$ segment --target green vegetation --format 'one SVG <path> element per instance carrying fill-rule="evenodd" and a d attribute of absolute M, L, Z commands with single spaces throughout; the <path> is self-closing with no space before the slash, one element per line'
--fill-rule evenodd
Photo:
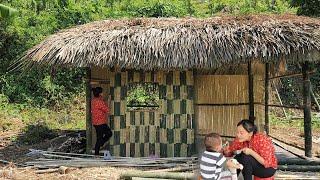
<path fill-rule="evenodd" d="M 318 0 L 291 0 L 291 5 L 297 7 L 298 7 L 298 9 L 297 14 L 299 15 L 312 16 L 316 17 L 320 17 L 320 1 Z"/>
<path fill-rule="evenodd" d="M 295 120 L 289 119 L 290 120 L 283 119 L 278 117 L 273 114 L 270 117 L 270 126 L 273 127 L 281 127 L 288 128 L 288 127 L 300 129 L 301 132 L 303 132 L 304 128 L 304 122 L 303 118 L 293 119 Z M 312 129 L 314 130 L 318 130 L 319 132 L 320 126 L 320 117 L 316 116 L 316 114 L 313 114 L 312 121 Z"/>
<path fill-rule="evenodd" d="M 9 103 L 6 97 L 2 95 L 0 98 L 1 103 L 0 108 L 0 130 L 14 130 L 18 127 L 22 127 L 25 125 L 33 125 L 39 123 L 45 124 L 49 127 L 53 129 L 71 129 L 76 130 L 85 128 L 85 113 L 85 97 L 84 93 L 80 93 L 79 95 L 73 98 L 74 99 L 64 106 L 65 108 L 61 110 L 52 110 L 48 108 L 39 108 L 31 106 L 27 104 Z"/>
<path fill-rule="evenodd" d="M 14 9 L 9 7 L 2 4 L 0 4 L 0 18 L 9 18 L 13 16 L 17 13 L 17 10 Z"/>
<path fill-rule="evenodd" d="M 129 84 L 128 88 L 127 97 L 127 106 L 129 110 L 145 109 L 156 108 L 159 106 L 159 93 L 158 84 L 150 83 L 131 83 L 133 84 Z"/>

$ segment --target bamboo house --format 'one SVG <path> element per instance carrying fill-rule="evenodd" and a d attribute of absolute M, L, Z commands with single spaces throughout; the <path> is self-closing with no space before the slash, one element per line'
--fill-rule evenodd
<path fill-rule="evenodd" d="M 311 18 L 288 15 L 255 15 L 237 17 L 215 17 L 207 19 L 183 18 L 148 18 L 107 20 L 95 22 L 63 30 L 50 36 L 27 52 L 21 64 L 25 68 L 35 65 L 78 67 L 87 68 L 87 147 L 89 151 L 92 146 L 94 139 L 90 118 L 90 88 L 96 86 L 102 86 L 106 94 L 110 94 L 112 99 L 109 123 L 113 131 L 113 136 L 110 142 L 111 153 L 116 156 L 131 156 L 136 157 L 152 155 L 166 157 L 191 156 L 197 151 L 196 140 L 207 132 L 217 132 L 227 137 L 235 136 L 237 122 L 244 118 L 254 119 L 260 130 L 268 132 L 269 119 L 268 114 L 268 88 L 271 71 L 279 71 L 281 64 L 286 63 L 303 63 L 304 93 L 304 104 L 306 143 L 306 154 L 310 156 L 311 146 L 310 84 L 308 70 L 308 63 L 320 61 L 320 20 Z"/>

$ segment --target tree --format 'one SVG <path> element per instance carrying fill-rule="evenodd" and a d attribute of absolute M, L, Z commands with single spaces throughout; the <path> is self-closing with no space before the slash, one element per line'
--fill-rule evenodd
<path fill-rule="evenodd" d="M 298 8 L 297 14 L 299 15 L 312 16 L 316 17 L 320 17 L 320 0 L 291 0 L 291 5 Z"/>

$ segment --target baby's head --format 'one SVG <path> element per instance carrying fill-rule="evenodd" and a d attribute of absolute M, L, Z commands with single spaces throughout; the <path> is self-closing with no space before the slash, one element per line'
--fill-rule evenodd
<path fill-rule="evenodd" d="M 205 136 L 205 138 L 204 142 L 206 149 L 206 151 L 210 151 L 210 152 L 214 151 L 217 152 L 221 152 L 222 150 L 222 140 L 220 135 L 216 133 L 210 133 Z"/>

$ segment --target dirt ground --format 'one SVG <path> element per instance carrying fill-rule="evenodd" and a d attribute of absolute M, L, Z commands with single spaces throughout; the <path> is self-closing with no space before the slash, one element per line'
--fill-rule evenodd
<path fill-rule="evenodd" d="M 46 150 L 49 146 L 50 148 L 50 143 L 49 141 L 45 141 L 38 144 L 32 145 L 20 145 L 16 143 L 12 142 L 12 137 L 14 137 L 20 132 L 16 131 L 11 131 L 7 132 L 4 132 L 0 133 L 0 159 L 16 163 L 24 163 L 24 162 L 32 160 L 32 158 L 25 155 L 29 152 L 29 149 L 41 149 Z"/>
<path fill-rule="evenodd" d="M 4 167 L 0 168 L 0 179 L 7 179 L 24 180 L 28 179 L 33 180 L 43 179 L 52 180 L 75 180 L 79 179 L 83 180 L 90 179 L 98 179 L 96 180 L 103 179 L 114 180 L 119 179 L 119 174 L 120 176 L 121 172 L 133 170 L 131 169 L 115 168 L 111 167 L 107 167 L 85 168 L 81 168 L 83 169 L 75 168 L 71 169 L 68 173 L 64 174 L 56 173 L 58 172 L 52 173 L 37 174 L 35 169 L 27 168 L 17 168 L 9 166 Z"/>
<path fill-rule="evenodd" d="M 12 163 L 22 164 L 25 162 L 33 160 L 35 158 L 26 156 L 30 149 L 38 149 L 47 150 L 51 145 L 51 141 L 47 140 L 37 144 L 33 145 L 20 145 L 12 140 L 14 136 L 15 138 L 20 131 L 9 131 L 5 132 L 0 132 L 0 160 L 5 160 L 11 162 L 13 162 L 9 164 L 5 164 L 0 162 L 0 179 L 4 179 L 29 180 L 46 179 L 50 180 L 61 179 L 67 180 L 72 179 L 109 179 L 107 180 L 119 179 L 120 172 L 134 170 L 130 169 L 107 167 L 85 168 L 70 168 L 70 172 L 64 174 L 56 173 L 50 173 L 38 174 L 36 169 L 29 167 L 17 167 L 17 166 Z"/>
<path fill-rule="evenodd" d="M 304 142 L 303 129 L 300 129 L 287 126 L 285 127 L 278 127 L 272 126 L 271 128 L 270 135 L 278 140 L 282 141 L 282 142 L 298 148 L 302 150 L 304 150 Z M 320 157 L 320 130 L 317 130 L 312 132 L 313 139 L 312 150 L 314 156 L 319 157 Z"/>
<path fill-rule="evenodd" d="M 4 179 L 25 180 L 40 180 L 44 179 L 51 180 L 89 180 L 93 179 L 102 180 L 115 180 L 119 179 L 122 172 L 134 171 L 136 169 L 120 168 L 107 167 L 85 168 L 71 168 L 69 172 L 65 174 L 61 174 L 56 172 L 54 173 L 50 173 L 38 174 L 36 169 L 28 168 L 17 168 L 11 165 L 8 165 L 4 167 L 0 167 L 0 180 Z M 316 179 L 320 179 L 320 174 L 313 172 L 293 172 L 277 171 L 276 177 L 275 179 L 287 180 Z"/>

